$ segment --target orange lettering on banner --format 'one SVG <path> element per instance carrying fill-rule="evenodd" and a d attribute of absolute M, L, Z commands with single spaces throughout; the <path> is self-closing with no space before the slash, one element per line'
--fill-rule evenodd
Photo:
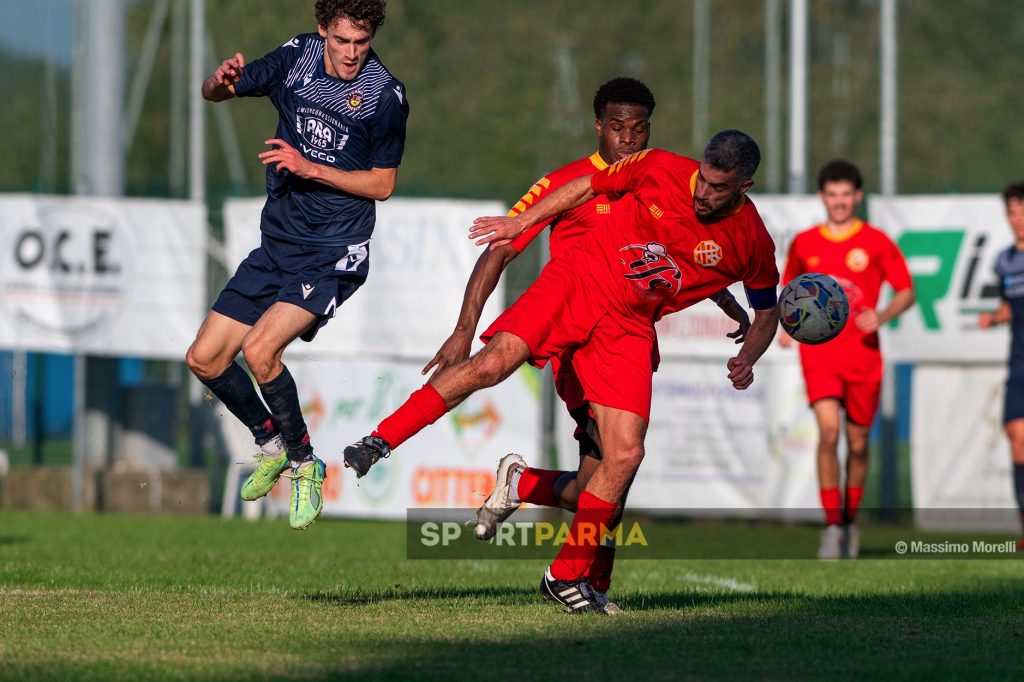
<path fill-rule="evenodd" d="M 413 499 L 416 506 L 425 507 L 456 507 L 473 508 L 478 507 L 494 485 L 495 473 L 486 470 L 451 468 L 439 468 L 435 469 L 420 467 L 414 472 L 412 486 Z"/>

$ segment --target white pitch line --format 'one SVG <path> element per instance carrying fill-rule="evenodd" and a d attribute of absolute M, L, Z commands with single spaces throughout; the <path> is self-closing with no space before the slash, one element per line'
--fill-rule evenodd
<path fill-rule="evenodd" d="M 715 586 L 739 592 L 755 592 L 757 589 L 756 585 L 740 581 L 735 579 L 709 575 L 702 575 L 691 572 L 680 575 L 682 579 L 695 584 Z"/>

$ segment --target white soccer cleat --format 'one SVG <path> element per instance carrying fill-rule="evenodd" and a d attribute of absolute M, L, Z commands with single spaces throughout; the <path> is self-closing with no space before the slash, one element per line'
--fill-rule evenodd
<path fill-rule="evenodd" d="M 817 555 L 817 559 L 840 559 L 842 556 L 843 530 L 839 525 L 831 524 L 825 527 L 822 533 L 819 547 Z"/>
<path fill-rule="evenodd" d="M 843 526 L 844 535 L 843 558 L 855 559 L 858 558 L 859 554 L 860 539 L 858 527 L 855 524 L 851 523 Z"/>
<path fill-rule="evenodd" d="M 482 505 L 477 511 L 477 524 L 475 530 L 476 538 L 487 541 L 496 535 L 498 524 L 506 519 L 519 508 L 522 502 L 512 500 L 519 498 L 513 495 L 511 484 L 513 474 L 526 468 L 526 464 L 523 458 L 518 454 L 510 453 L 500 460 L 497 470 L 495 487 Z"/>

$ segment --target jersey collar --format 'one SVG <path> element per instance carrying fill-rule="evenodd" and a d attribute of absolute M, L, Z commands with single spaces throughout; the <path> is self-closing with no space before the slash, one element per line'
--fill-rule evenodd
<path fill-rule="evenodd" d="M 594 167 L 598 171 L 602 171 L 606 169 L 608 165 L 601 156 L 599 150 L 589 157 L 589 160 Z"/>
<path fill-rule="evenodd" d="M 828 241 L 835 242 L 843 242 L 857 234 L 863 227 L 863 221 L 858 219 L 854 221 L 851 227 L 839 234 L 835 234 L 830 231 L 824 223 L 819 225 L 818 229 L 821 236 Z"/>

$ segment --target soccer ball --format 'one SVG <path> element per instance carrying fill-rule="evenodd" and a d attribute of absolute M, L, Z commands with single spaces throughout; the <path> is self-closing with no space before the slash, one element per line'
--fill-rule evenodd
<path fill-rule="evenodd" d="M 822 273 L 805 273 L 794 278 L 783 288 L 779 303 L 779 315 L 783 329 L 796 341 L 807 344 L 821 344 L 835 338 L 845 326 L 849 315 L 849 303 L 843 288 L 832 278 Z"/>

